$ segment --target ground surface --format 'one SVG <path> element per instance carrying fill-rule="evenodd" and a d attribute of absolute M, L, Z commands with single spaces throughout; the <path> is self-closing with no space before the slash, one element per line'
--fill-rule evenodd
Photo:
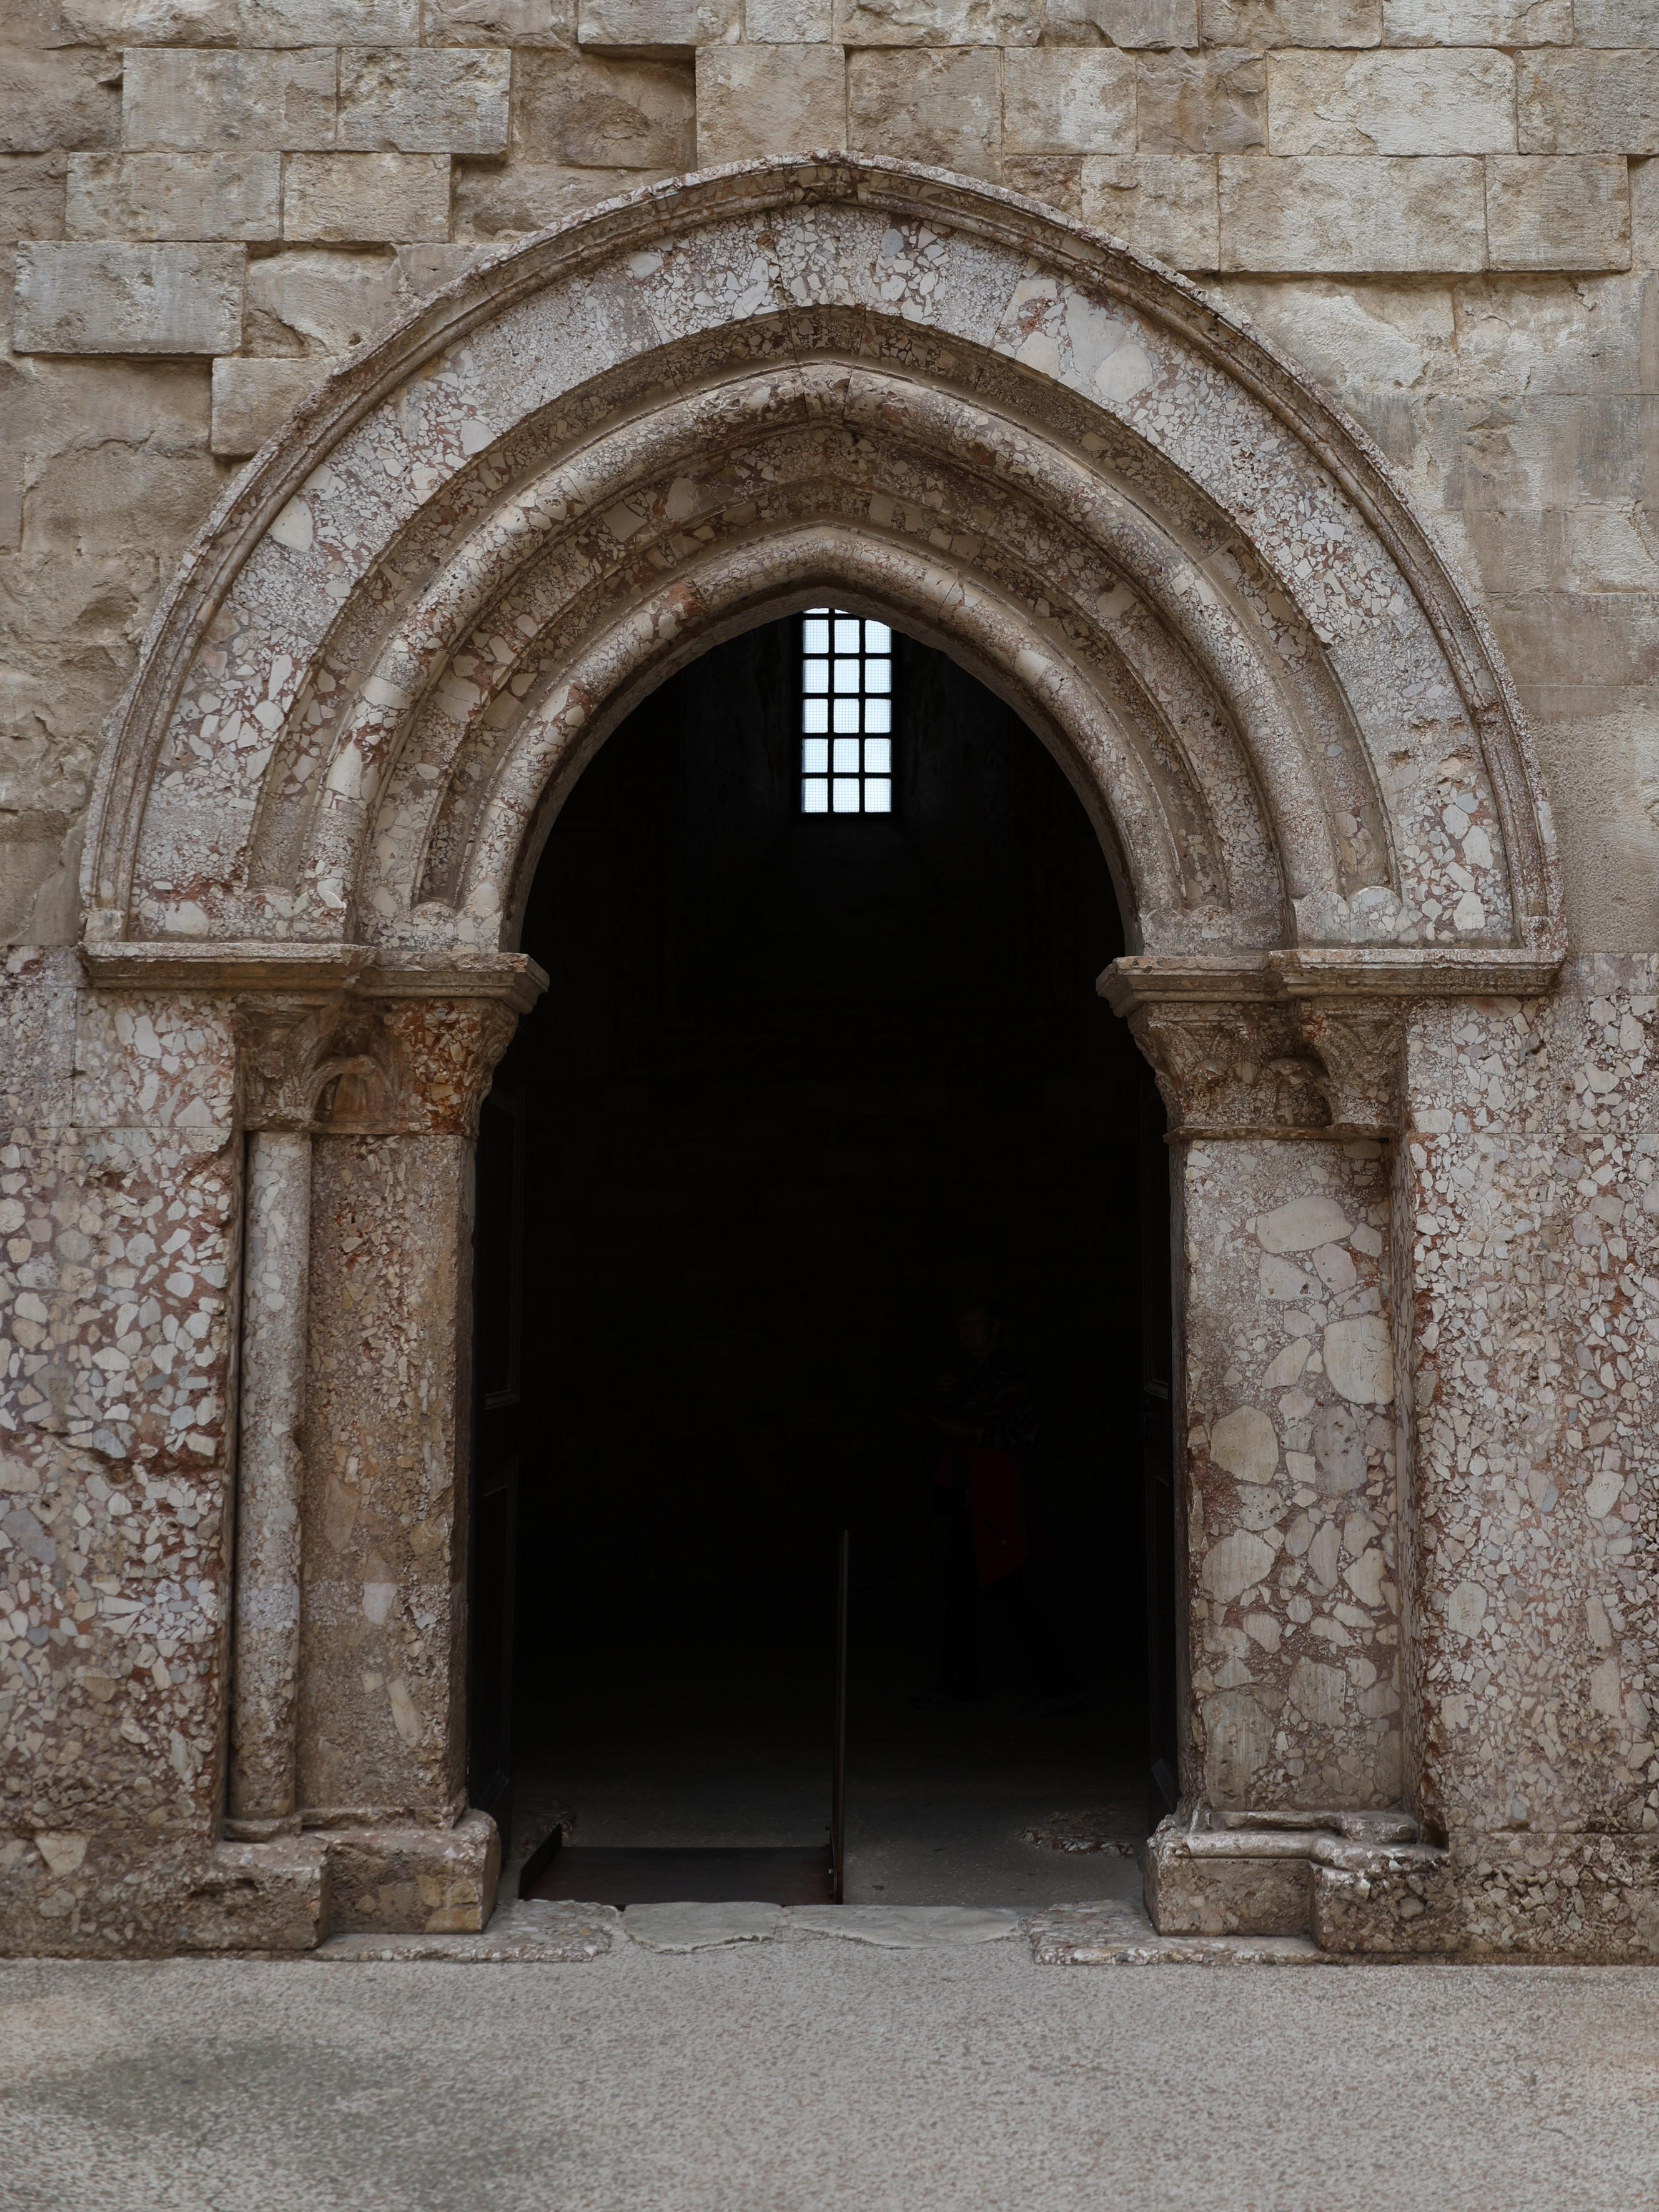
<path fill-rule="evenodd" d="M 1022 1944 L 903 1954 L 823 1938 L 667 1957 L 627 1945 L 590 1965 L 518 1967 L 173 1962 L 114 1966 L 13 1963 L 0 1966 L 0 2206 L 9 2212 L 1334 2212 L 1407 2203 L 1420 2212 L 1630 2212 L 1659 2199 L 1659 1973 L 1640 1970 L 1036 1968 Z"/>

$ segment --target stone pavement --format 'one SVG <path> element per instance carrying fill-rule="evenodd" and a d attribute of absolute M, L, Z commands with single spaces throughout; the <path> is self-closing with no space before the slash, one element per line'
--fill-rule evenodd
<path fill-rule="evenodd" d="M 1424 2212 L 1626 2212 L 1659 2200 L 1659 1971 L 1359 1966 L 1313 1974 L 1168 1966 L 1155 1973 L 1038 1966 L 1018 1937 L 920 1948 L 794 1936 L 674 1954 L 623 1941 L 582 1964 L 373 1963 L 329 1972 L 309 1961 L 11 1962 L 0 1966 L 0 2209 L 14 2212 L 1340 2212 L 1405 2201 Z"/>

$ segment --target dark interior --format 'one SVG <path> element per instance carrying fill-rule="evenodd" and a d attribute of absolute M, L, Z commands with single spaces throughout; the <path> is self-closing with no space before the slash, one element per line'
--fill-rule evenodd
<path fill-rule="evenodd" d="M 713 649 L 653 694 L 606 743 L 562 808 L 534 878 L 521 941 L 551 980 L 499 1069 L 479 1138 L 479 1434 L 473 1517 L 472 1787 L 528 1850 L 563 1811 L 582 1846 L 822 1844 L 828 1800 L 837 1532 L 851 1531 L 849 1887 L 905 1903 L 950 1880 L 969 1827 L 1110 1805 L 1139 1832 L 1147 1814 L 1149 1587 L 1157 1649 L 1169 1565 L 1161 1526 L 1149 1583 L 1146 1493 L 1168 1477 L 1167 1184 L 1162 1113 L 1146 1065 L 1094 984 L 1124 940 L 1098 839 L 1064 774 L 1015 713 L 939 652 L 896 636 L 893 814 L 805 817 L 799 811 L 799 620 L 792 617 Z M 1038 1721 L 1020 1641 L 990 1611 L 980 1703 L 940 1712 L 911 1702 L 938 1674 L 936 1437 L 921 1418 L 941 1370 L 960 1364 L 954 1310 L 975 1294 L 997 1300 L 1041 1413 L 1033 1481 L 1051 1545 L 1040 1589 L 1090 1692 L 1083 1711 Z M 1039 1884 L 1062 1869 L 1059 1855 L 1024 1845 Z"/>

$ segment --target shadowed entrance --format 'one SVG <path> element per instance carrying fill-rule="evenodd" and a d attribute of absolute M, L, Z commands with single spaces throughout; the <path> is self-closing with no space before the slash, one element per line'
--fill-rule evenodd
<path fill-rule="evenodd" d="M 799 622 L 785 620 L 716 647 L 640 707 L 574 787 L 544 854 L 522 939 L 551 983 L 501 1066 L 483 1133 L 483 1232 L 512 1147 L 523 1154 L 521 1402 L 517 1437 L 484 1460 L 517 1459 L 517 1618 L 513 1692 L 519 1857 L 563 1809 L 576 1814 L 577 1859 L 603 1845 L 821 1845 L 828 1815 L 833 1571 L 838 1529 L 853 1532 L 850 1896 L 892 1902 L 1006 1902 L 1099 1885 L 1100 1871 L 1020 1839 L 1053 1814 L 1108 1808 L 1123 1841 L 1145 1832 L 1145 1630 L 1139 1410 L 1146 1354 L 1167 1374 L 1168 1304 L 1143 1310 L 1141 1127 L 1158 1110 L 1146 1066 L 1093 986 L 1122 942 L 1113 887 L 1094 832 L 1060 771 L 1012 712 L 938 652 L 897 638 L 894 812 L 826 817 L 800 811 Z M 1017 1615 L 984 1592 L 979 1701 L 917 1705 L 940 1672 L 939 1435 L 925 1421 L 942 1367 L 963 1365 L 954 1310 L 970 1296 L 1001 1304 L 1009 1351 L 1030 1372 L 1040 1425 L 1030 1469 L 1044 1533 L 1035 1601 L 1085 1678 L 1085 1707 L 1043 1716 Z M 498 1377 L 511 1259 L 486 1259 L 480 1373 Z"/>

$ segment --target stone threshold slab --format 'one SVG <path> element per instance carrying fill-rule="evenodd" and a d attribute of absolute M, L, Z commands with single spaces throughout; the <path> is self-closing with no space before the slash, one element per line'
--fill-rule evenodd
<path fill-rule="evenodd" d="M 501 1905 L 483 1933 L 345 1934 L 329 1938 L 307 1956 L 328 1962 L 571 1963 L 601 1957 L 623 1939 L 653 1952 L 683 1954 L 741 1943 L 836 1938 L 885 1949 L 935 1949 L 1007 1940 L 1024 1928 L 1024 1916 L 1012 1908 L 848 1906 L 785 1907 L 750 1901 L 650 1904 L 627 1908 L 560 1900 L 532 1900 Z"/>
<path fill-rule="evenodd" d="M 1147 1913 L 1131 1904 L 1109 1901 L 1060 1905 L 1031 1916 L 1026 1926 L 1034 1962 L 1040 1965 L 1168 1965 L 1317 1966 L 1359 1963 L 1351 1958 L 1323 1951 L 1309 1936 L 1215 1936 L 1159 1935 Z"/>
<path fill-rule="evenodd" d="M 483 1932 L 388 1934 L 375 1932 L 349 1933 L 330 1937 L 305 1956 L 326 1962 L 396 1962 L 434 1961 L 464 1964 L 576 1963 L 603 1956 L 612 1948 L 622 1915 L 611 1906 L 532 1899 L 501 1905 Z"/>

